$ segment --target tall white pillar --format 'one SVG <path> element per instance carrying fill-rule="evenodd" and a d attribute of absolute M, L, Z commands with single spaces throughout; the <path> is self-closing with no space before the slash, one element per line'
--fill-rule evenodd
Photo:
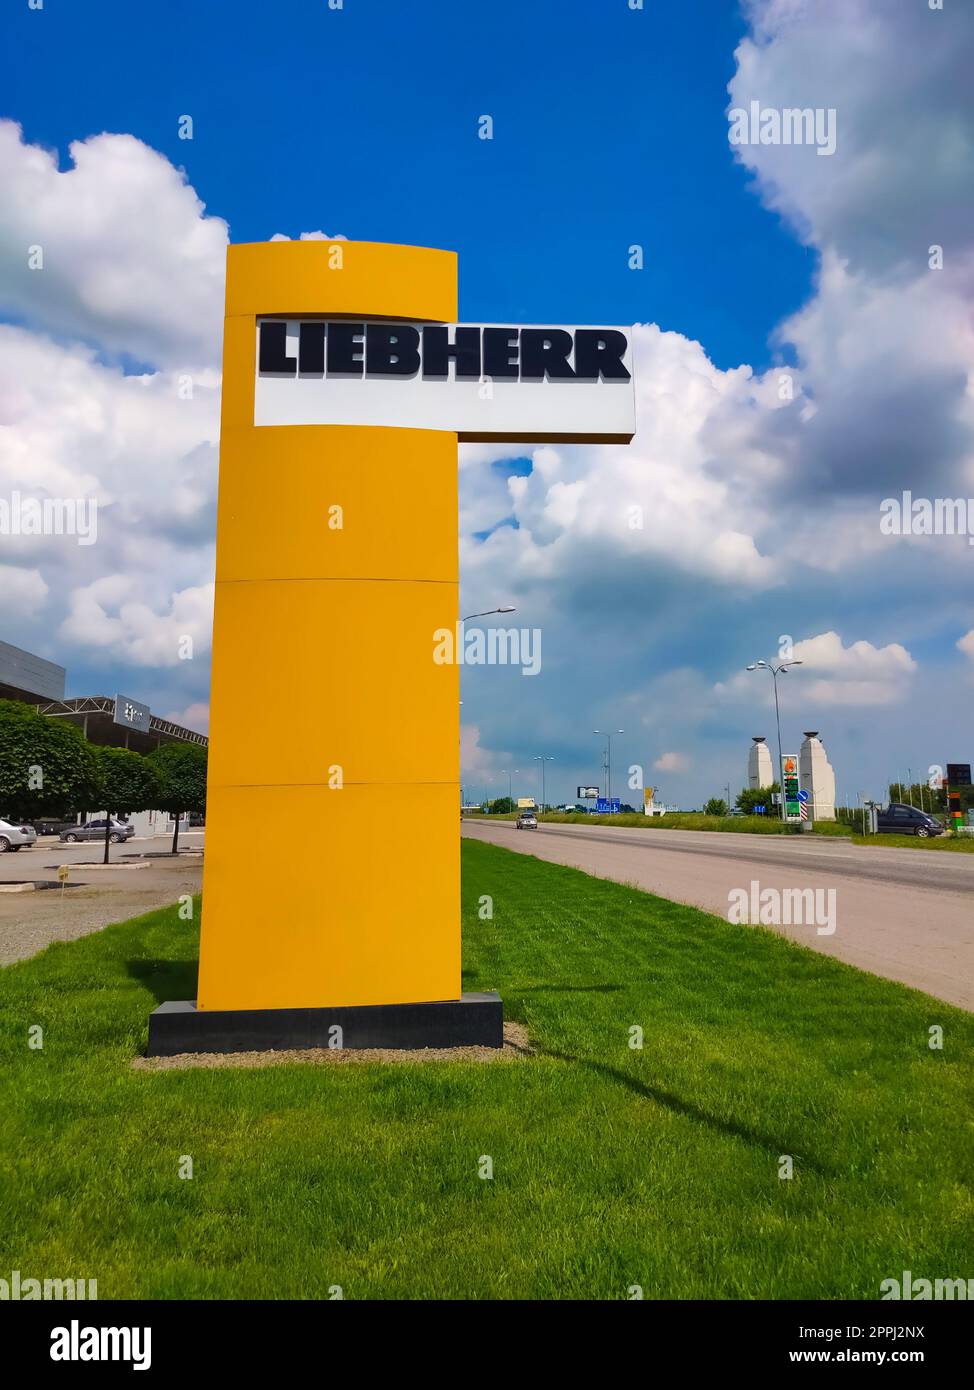
<path fill-rule="evenodd" d="M 748 761 L 748 786 L 751 790 L 769 786 L 776 780 L 773 771 L 771 755 L 766 743 L 764 736 L 753 736 Z"/>
<path fill-rule="evenodd" d="M 806 731 L 799 753 L 799 787 L 809 793 L 808 801 L 810 813 L 814 820 L 835 820 L 835 775 L 817 731 Z"/>

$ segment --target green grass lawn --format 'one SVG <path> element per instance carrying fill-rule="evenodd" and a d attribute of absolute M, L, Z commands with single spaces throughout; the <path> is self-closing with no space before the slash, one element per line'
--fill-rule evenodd
<path fill-rule="evenodd" d="M 910 1268 L 916 1277 L 972 1276 L 970 1057 L 974 1019 L 955 1008 L 796 947 L 770 934 L 496 847 L 463 843 L 465 989 L 500 989 L 509 1016 L 527 1025 L 538 1055 L 510 1062 L 139 1072 L 128 1064 L 145 1045 L 147 1016 L 157 999 L 194 996 L 197 934 L 170 909 L 121 924 L 0 972 L 0 1045 L 5 1084 L 0 1136 L 3 1171 L 0 1276 L 97 1278 L 99 1297 L 325 1297 L 338 1284 L 346 1297 L 624 1297 L 634 1283 L 650 1298 L 877 1297 L 880 1281 Z M 43 1025 L 44 1049 L 28 1049 L 28 1028 Z M 927 1047 L 931 1025 L 944 1028 L 943 1051 Z M 794 1179 L 779 1179 L 779 1157 L 793 1156 Z M 181 1155 L 193 1156 L 193 1180 L 177 1177 Z M 493 920 L 478 917 L 481 894 L 493 898 Z M 482 1154 L 493 1158 L 493 1180 L 477 1176 Z M 631 1025 L 644 1029 L 643 1050 L 629 1048 Z"/>

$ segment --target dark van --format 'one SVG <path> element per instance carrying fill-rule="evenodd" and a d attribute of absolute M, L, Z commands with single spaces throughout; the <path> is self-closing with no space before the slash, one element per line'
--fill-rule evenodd
<path fill-rule="evenodd" d="M 877 815 L 877 830 L 881 833 L 911 834 L 923 838 L 938 835 L 944 832 L 944 826 L 931 816 L 917 808 L 901 803 L 890 803 L 887 807 L 879 809 Z"/>

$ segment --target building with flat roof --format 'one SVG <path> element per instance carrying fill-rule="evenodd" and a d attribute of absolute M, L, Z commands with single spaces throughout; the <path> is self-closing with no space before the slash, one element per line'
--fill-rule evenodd
<path fill-rule="evenodd" d="M 39 697 L 48 700 L 61 700 L 65 694 L 66 668 L 0 640 L 0 698 L 18 700 L 34 704 Z"/>
<path fill-rule="evenodd" d="M 119 695 L 99 695 L 65 698 L 66 668 L 0 640 L 0 698 L 20 701 L 31 705 L 44 715 L 65 719 L 81 728 L 86 739 L 96 745 L 127 748 L 145 754 L 166 742 L 176 741 L 208 746 L 208 736 L 152 714 L 148 706 Z"/>

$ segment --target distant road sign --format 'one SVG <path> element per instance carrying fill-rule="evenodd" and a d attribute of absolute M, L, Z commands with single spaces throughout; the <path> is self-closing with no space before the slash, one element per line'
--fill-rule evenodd
<path fill-rule="evenodd" d="M 599 797 L 596 803 L 596 814 L 611 814 L 620 812 L 620 799 L 616 798 L 608 799 Z"/>
<path fill-rule="evenodd" d="M 754 813 L 759 814 L 766 814 L 767 809 L 765 804 L 761 804 L 759 805 L 755 805 L 753 808 Z"/>
<path fill-rule="evenodd" d="M 807 790 L 801 789 L 798 793 L 798 798 L 800 802 L 807 802 L 809 798 L 809 794 Z"/>
<path fill-rule="evenodd" d="M 597 799 L 599 796 L 599 788 L 591 786 L 577 786 L 577 799 Z"/>

